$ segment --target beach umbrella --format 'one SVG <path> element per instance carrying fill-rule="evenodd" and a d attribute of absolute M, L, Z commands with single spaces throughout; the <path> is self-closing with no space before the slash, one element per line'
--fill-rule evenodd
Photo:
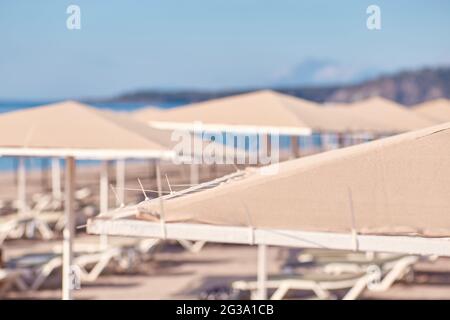
<path fill-rule="evenodd" d="M 161 112 L 149 109 L 148 114 L 143 111 L 136 115 L 155 128 L 192 130 L 201 123 L 202 130 L 216 132 L 232 132 L 240 134 L 260 134 L 263 138 L 261 142 L 269 147 L 270 142 L 269 135 L 290 135 L 293 156 L 299 156 L 299 145 L 298 136 L 310 136 L 312 131 L 321 132 L 329 132 L 338 129 L 340 119 L 325 112 L 315 103 L 269 90 L 263 90 L 191 104 Z"/>
<path fill-rule="evenodd" d="M 152 107 L 148 111 L 147 117 L 144 110 L 136 115 L 156 128 L 193 130 L 198 121 L 204 130 L 234 132 L 247 134 L 278 135 L 286 135 L 291 136 L 292 155 L 297 158 L 300 153 L 298 140 L 300 136 L 309 136 L 313 133 L 342 135 L 347 134 L 373 133 L 378 134 L 389 134 L 411 130 L 430 125 L 429 121 L 423 120 L 400 107 L 386 100 L 373 99 L 369 101 L 361 102 L 361 109 L 356 110 L 356 104 L 348 108 L 325 107 L 316 103 L 288 95 L 269 90 L 263 90 L 188 105 L 164 111 L 155 111 Z M 408 125 L 396 124 L 396 121 L 409 121 Z M 384 119 L 394 116 L 395 119 Z M 375 112 L 376 116 L 370 114 Z"/>
<path fill-rule="evenodd" d="M 377 96 L 349 104 L 339 105 L 335 109 L 343 109 L 339 111 L 350 114 L 364 122 L 365 131 L 382 134 L 395 134 L 419 129 L 431 126 L 435 123 L 419 115 L 403 106 L 398 104 L 393 101 Z"/>
<path fill-rule="evenodd" d="M 193 124 L 200 121 L 205 129 L 213 131 L 230 131 L 242 133 L 275 133 L 299 135 L 308 135 L 310 131 L 309 125 L 296 117 L 292 105 L 294 101 L 298 104 L 303 103 L 307 109 L 313 108 L 314 103 L 303 100 L 295 101 L 295 98 L 272 91 L 268 90 L 254 92 L 216 99 L 214 99 L 203 102 L 186 105 L 160 112 L 149 111 L 149 118 L 145 118 L 145 113 L 140 114 L 142 119 L 159 128 L 180 129 L 192 130 Z"/>
<path fill-rule="evenodd" d="M 74 101 L 65 102 L 2 114 L 0 118 L 0 155 L 22 157 L 19 163 L 23 163 L 23 157 L 47 157 L 64 158 L 66 163 L 65 186 L 65 212 L 66 226 L 64 231 L 63 278 L 63 298 L 71 298 L 71 292 L 69 284 L 72 255 L 72 240 L 74 232 L 74 216 L 73 212 L 74 196 L 75 159 L 82 159 L 105 160 L 135 158 L 140 159 L 172 159 L 175 155 L 170 146 L 170 134 L 161 130 L 151 128 L 124 115 L 119 115 L 112 112 L 98 110 Z M 20 165 L 19 180 L 21 201 L 25 202 L 25 176 L 24 165 Z M 104 174 L 102 174 L 102 193 L 108 188 Z M 107 209 L 103 203 L 103 210 Z"/>
<path fill-rule="evenodd" d="M 435 100 L 428 101 L 418 105 L 414 106 L 412 110 L 416 112 L 417 114 L 437 123 L 442 123 L 450 121 L 450 99 L 437 99 Z"/>
<path fill-rule="evenodd" d="M 67 101 L 59 103 L 6 113 L 0 116 L 2 134 L 0 138 L 0 144 L 3 155 L 10 153 L 15 154 L 19 149 L 24 155 L 32 156 L 37 154 L 47 156 L 59 156 L 63 157 L 70 156 L 88 159 L 125 158 L 131 155 L 138 158 L 151 157 L 159 157 L 167 154 L 167 148 L 162 145 L 171 140 L 169 136 L 161 130 L 155 130 L 147 127 L 125 115 L 99 110 L 74 101 Z"/>
<path fill-rule="evenodd" d="M 407 108 L 390 100 L 376 96 L 370 98 L 346 104 L 340 103 L 327 103 L 325 107 L 330 116 L 339 120 L 333 125 L 337 128 L 331 131 L 336 133 L 339 146 L 345 146 L 344 141 L 346 133 L 351 133 L 350 137 L 352 140 L 350 144 L 360 143 L 359 142 L 382 137 L 427 127 L 436 123 L 428 119 L 413 112 Z M 329 126 L 332 128 L 333 124 Z"/>
<path fill-rule="evenodd" d="M 243 171 L 174 195 L 170 195 L 121 210 L 107 218 L 95 219 L 88 223 L 88 232 L 130 236 L 144 236 L 232 243 L 323 248 L 450 256 L 450 220 L 448 214 L 450 210 L 450 122 L 355 146 L 331 151 L 252 170 Z M 259 249 L 264 256 L 265 247 Z M 162 220 L 164 231 L 160 231 Z"/>
<path fill-rule="evenodd" d="M 184 107 L 173 109 L 164 109 L 153 106 L 149 106 L 137 110 L 130 113 L 130 116 L 136 120 L 144 123 L 151 124 L 155 121 L 157 122 L 164 118 L 165 120 L 172 119 L 172 114 L 177 114 L 182 111 Z M 222 146 L 207 139 L 201 138 L 197 135 L 205 133 L 201 130 L 197 130 L 195 123 L 193 127 L 189 126 L 185 127 L 160 126 L 162 130 L 177 130 L 193 133 L 192 138 L 193 144 L 198 140 L 207 140 L 200 143 L 204 145 L 206 141 L 209 145 L 214 144 L 216 150 L 224 155 L 228 154 L 232 154 L 236 157 L 244 157 L 250 155 L 253 151 L 239 150 L 235 149 L 235 146 L 226 145 Z M 190 167 L 190 182 L 193 186 L 199 182 L 199 168 L 197 164 L 193 163 Z M 179 119 L 179 117 L 175 115 L 174 119 Z M 196 152 L 195 148 L 192 148 L 194 154 Z M 171 116 L 165 116 L 170 112 Z"/>
<path fill-rule="evenodd" d="M 358 234 L 378 234 L 415 235 L 429 237 L 450 237 L 450 220 L 447 213 L 450 209 L 450 183 L 450 123 L 441 125 L 372 142 L 273 165 L 274 174 L 269 174 L 268 168 L 249 169 L 212 188 L 186 196 L 177 196 L 164 201 L 165 222 L 188 222 L 238 226 L 248 224 L 246 211 L 251 215 L 252 227 L 259 228 L 289 229 L 349 233 L 354 228 Z M 153 202 L 146 202 L 148 207 L 136 207 L 144 218 L 161 215 L 160 208 Z M 357 224 L 353 227 L 350 222 L 353 214 Z"/>

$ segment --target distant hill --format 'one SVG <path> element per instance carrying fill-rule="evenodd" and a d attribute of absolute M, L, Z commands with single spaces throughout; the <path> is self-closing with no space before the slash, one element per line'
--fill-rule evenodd
<path fill-rule="evenodd" d="M 401 72 L 396 74 L 383 76 L 376 79 L 352 86 L 344 87 L 336 90 L 325 99 L 328 101 L 335 101 L 346 102 L 358 100 L 372 96 L 379 95 L 406 105 L 412 105 L 436 98 L 450 98 L 450 67 L 446 68 L 424 69 L 417 71 L 409 71 Z"/>
<path fill-rule="evenodd" d="M 179 102 L 188 103 L 201 101 L 262 89 L 274 89 L 274 90 L 306 99 L 319 102 L 351 102 L 378 95 L 408 106 L 412 105 L 436 98 L 450 98 L 450 67 L 441 67 L 439 68 L 428 68 L 415 71 L 406 71 L 380 77 L 354 85 L 317 87 L 297 87 L 255 88 L 244 90 L 205 91 L 197 90 L 164 91 L 160 90 L 143 90 L 124 94 L 107 101 L 124 102 L 170 103 Z"/>

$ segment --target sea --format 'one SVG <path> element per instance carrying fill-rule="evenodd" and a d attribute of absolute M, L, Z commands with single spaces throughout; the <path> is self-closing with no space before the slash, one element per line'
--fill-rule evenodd
<path fill-rule="evenodd" d="M 100 102 L 88 103 L 95 108 L 111 110 L 118 112 L 131 112 L 150 105 L 166 109 L 180 107 L 189 103 L 189 101 L 180 101 L 173 102 L 157 103 L 150 104 L 143 102 Z M 0 101 L 0 114 L 7 112 L 36 107 L 36 106 L 49 104 L 55 101 Z M 25 162 L 28 170 L 33 170 L 37 169 L 41 170 L 45 170 L 49 168 L 51 163 L 49 158 L 27 158 Z M 17 169 L 18 159 L 14 157 L 0 157 L 0 171 L 9 171 Z M 287 148 L 290 146 L 290 138 L 285 136 L 281 136 L 279 142 L 280 149 Z M 77 165 L 98 165 L 98 161 L 87 160 L 77 161 Z M 312 145 L 321 145 L 320 137 L 313 137 Z M 303 144 L 307 144 L 309 142 L 303 142 L 300 138 L 300 147 Z M 63 165 L 63 160 L 60 164 Z"/>

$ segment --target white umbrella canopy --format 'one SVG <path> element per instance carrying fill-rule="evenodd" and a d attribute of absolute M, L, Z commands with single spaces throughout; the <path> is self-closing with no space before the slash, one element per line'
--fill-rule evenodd
<path fill-rule="evenodd" d="M 116 211 L 102 217 L 91 220 L 88 224 L 88 233 L 141 237 L 152 237 L 168 239 L 182 239 L 258 245 L 258 279 L 260 294 L 264 297 L 266 277 L 265 245 L 305 247 L 390 252 L 409 254 L 450 256 L 450 123 L 443 124 L 359 145 L 331 151 L 258 169 L 239 172 L 203 185 Z"/>
<path fill-rule="evenodd" d="M 249 133 L 275 133 L 289 135 L 308 135 L 314 132 L 337 133 L 367 132 L 380 133 L 397 133 L 429 126 L 433 123 L 417 116 L 391 101 L 380 98 L 374 98 L 348 105 L 336 105 L 340 107 L 325 107 L 317 103 L 269 90 L 262 90 L 249 93 L 211 100 L 162 111 L 155 108 L 149 108 L 136 112 L 135 117 L 144 121 L 157 128 L 174 129 L 194 129 L 196 122 L 201 123 L 205 130 L 230 131 Z"/>
<path fill-rule="evenodd" d="M 348 133 L 390 133 L 390 128 L 385 126 L 384 124 L 367 117 L 362 117 L 351 111 L 350 108 L 328 106 L 326 105 L 321 107 L 320 117 L 316 117 L 315 125 L 312 126 L 316 132 L 331 133 L 339 133 L 343 134 Z"/>
<path fill-rule="evenodd" d="M 366 235 L 382 235 L 432 237 L 450 237 L 450 196 L 450 123 L 440 125 L 360 145 L 341 149 L 278 164 L 278 173 L 267 176 L 267 168 L 248 171 L 199 192 L 168 196 L 162 208 L 158 201 L 143 202 L 138 206 L 126 209 L 123 213 L 145 219 L 157 221 L 161 215 L 168 225 L 181 223 L 202 224 L 217 226 L 249 226 L 253 228 L 338 233 L 346 234 L 353 232 Z"/>
<path fill-rule="evenodd" d="M 417 114 L 424 117 L 437 123 L 442 123 L 450 121 L 450 99 L 438 99 L 434 100 L 431 100 L 415 106 L 413 109 Z"/>
<path fill-rule="evenodd" d="M 390 133 L 400 133 L 428 127 L 434 125 L 435 123 L 392 101 L 381 97 L 374 97 L 348 104 L 339 104 L 333 108 L 342 110 L 336 112 L 344 112 L 352 115 L 361 121 L 364 121 L 363 128 L 367 123 L 366 131 Z M 332 107 L 327 109 L 333 109 Z"/>
<path fill-rule="evenodd" d="M 314 129 L 324 126 L 331 121 L 320 109 L 319 104 L 269 90 L 264 90 L 191 104 L 179 108 L 175 108 L 158 113 L 151 112 L 151 117 L 145 120 L 153 126 L 161 128 L 177 128 L 192 129 L 195 123 L 200 122 L 206 129 L 214 131 L 229 131 L 251 133 L 276 133 L 290 135 L 308 135 Z"/>
<path fill-rule="evenodd" d="M 7 113 L 0 115 L 0 155 L 71 156 L 78 158 L 92 158 L 113 159 L 130 157 L 157 158 L 171 158 L 174 154 L 169 143 L 171 135 L 166 132 L 151 128 L 124 115 L 120 115 L 112 112 L 98 110 L 73 100 L 49 105 Z"/>
<path fill-rule="evenodd" d="M 98 110 L 74 101 L 68 101 L 24 110 L 11 112 L 0 115 L 0 155 L 9 156 L 64 157 L 66 161 L 65 190 L 65 225 L 63 245 L 63 299 L 72 299 L 71 289 L 72 245 L 75 230 L 74 210 L 75 174 L 75 159 L 97 159 L 144 158 L 171 159 L 175 157 L 175 153 L 170 142 L 170 133 L 151 128 L 125 115 L 119 115 L 112 112 Z M 107 184 L 102 189 L 107 190 Z"/>

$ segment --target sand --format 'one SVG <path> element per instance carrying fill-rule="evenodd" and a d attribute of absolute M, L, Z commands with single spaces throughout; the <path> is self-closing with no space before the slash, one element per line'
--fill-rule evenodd
<path fill-rule="evenodd" d="M 207 244 L 200 253 L 192 253 L 182 249 L 176 244 L 166 246 L 161 252 L 156 254 L 154 260 L 141 265 L 139 271 L 133 274 L 106 274 L 100 277 L 95 283 L 83 284 L 80 290 L 75 291 L 75 299 L 199 299 L 200 293 L 208 289 L 227 286 L 234 280 L 254 278 L 256 271 L 256 247 L 231 245 Z M 386 292 L 378 293 L 366 290 L 361 298 L 366 299 L 450 299 L 450 259 L 441 259 L 434 263 L 420 262 L 415 267 L 415 276 L 413 280 L 399 282 Z M 59 299 L 61 293 L 57 286 L 58 282 L 54 281 L 54 288 L 25 293 L 11 292 L 7 298 L 46 299 Z M 269 273 L 278 273 L 287 256 L 289 249 L 271 247 L 268 253 Z M 6 251 L 12 256 L 29 250 L 29 244 L 26 240 L 7 244 Z M 57 243 L 53 241 L 34 246 L 32 251 L 41 251 L 49 248 Z M 85 241 L 96 241 L 91 237 L 81 237 Z"/>

